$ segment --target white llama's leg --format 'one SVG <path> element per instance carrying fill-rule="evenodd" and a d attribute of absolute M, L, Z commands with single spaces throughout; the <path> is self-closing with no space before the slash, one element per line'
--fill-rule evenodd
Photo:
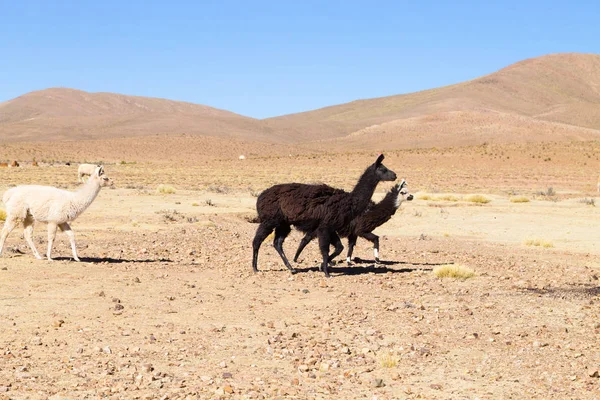
<path fill-rule="evenodd" d="M 59 225 L 60 229 L 67 234 L 68 237 L 70 242 L 74 259 L 79 262 L 80 260 L 78 257 L 76 248 L 75 237 L 74 233 L 69 224 L 65 222 L 65 223 Z"/>
<path fill-rule="evenodd" d="M 36 248 L 34 244 L 33 237 L 33 227 L 34 221 L 32 218 L 28 217 L 23 221 L 24 229 L 24 235 L 26 240 L 32 251 L 34 256 L 38 259 L 43 259 L 43 258 L 39 253 Z"/>
<path fill-rule="evenodd" d="M 48 225 L 48 241 L 47 260 L 52 261 L 51 255 L 51 251 L 56 234 L 57 228 L 57 224 L 53 222 L 49 222 Z"/>
<path fill-rule="evenodd" d="M 16 224 L 16 220 L 10 216 L 7 216 L 7 218 L 5 222 L 2 230 L 0 234 L 0 256 L 2 253 L 5 241 L 8 236 L 13 229 L 15 228 Z"/>

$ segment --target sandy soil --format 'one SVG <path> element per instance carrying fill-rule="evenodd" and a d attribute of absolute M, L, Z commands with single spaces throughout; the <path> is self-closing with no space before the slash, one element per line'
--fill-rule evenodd
<path fill-rule="evenodd" d="M 560 153 L 549 163 L 525 153 L 520 164 L 495 151 L 495 157 L 457 150 L 446 154 L 398 153 L 387 158 L 386 165 L 407 172 L 410 188 L 421 193 L 413 202 L 403 204 L 400 213 L 375 232 L 381 235 L 382 265 L 373 264 L 371 244 L 360 239 L 354 255 L 361 258 L 352 268 L 339 263 L 328 280 L 317 269 L 319 257 L 316 244 L 308 245 L 295 275 L 289 274 L 269 242 L 265 242 L 259 255 L 259 275 L 251 272 L 251 241 L 257 225 L 249 222 L 258 191 L 275 182 L 322 180 L 349 189 L 372 155 L 326 155 L 316 161 L 311 157 L 249 159 L 247 163 L 226 159 L 183 169 L 136 164 L 106 166 L 109 174 L 116 178 L 116 189 L 103 189 L 95 203 L 73 224 L 82 263 L 71 262 L 67 238 L 60 233 L 54 248 L 55 262 L 35 260 L 17 229 L 7 240 L 7 252 L 0 257 L 0 399 L 137 399 L 231 398 L 236 399 L 399 399 L 598 398 L 600 391 L 600 354 L 596 348 L 600 337 L 600 248 L 596 244 L 600 211 L 588 204 L 594 198 L 595 180 L 592 167 L 571 160 L 559 164 Z M 75 167 L 42 166 L 0 170 L 2 192 L 8 184 L 36 182 L 75 188 Z M 466 280 L 436 278 L 431 269 L 450 262 L 472 268 L 477 276 Z M 464 194 L 481 193 L 492 201 L 482 205 L 463 200 Z M 45 249 L 45 226 L 40 225 L 35 233 L 38 249 Z M 175 194 L 157 194 L 158 183 L 170 183 L 177 189 Z M 291 256 L 301 236 L 294 231 L 285 244 Z M 542 239 L 554 247 L 526 246 L 527 239 Z M 442 198 L 444 192 L 450 200 L 422 200 L 425 193 Z M 531 199 L 526 203 L 509 202 L 517 194 Z M 552 183 L 557 195 L 540 195 Z M 389 185 L 382 185 L 374 197 L 380 198 Z"/>

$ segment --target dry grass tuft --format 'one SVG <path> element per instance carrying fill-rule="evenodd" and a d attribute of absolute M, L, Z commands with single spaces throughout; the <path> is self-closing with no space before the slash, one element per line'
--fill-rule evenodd
<path fill-rule="evenodd" d="M 524 241 L 524 244 L 528 246 L 533 246 L 547 248 L 552 248 L 554 247 L 553 243 L 542 239 L 528 239 Z"/>
<path fill-rule="evenodd" d="M 6 211 L 1 209 L 0 210 L 0 221 L 5 221 L 6 217 Z"/>
<path fill-rule="evenodd" d="M 431 200 L 432 198 L 432 196 L 431 195 L 427 193 L 423 193 L 419 192 L 420 193 L 415 194 L 415 198 L 419 200 Z"/>
<path fill-rule="evenodd" d="M 157 192 L 161 194 L 175 194 L 176 192 L 175 188 L 169 185 L 161 184 L 157 186 Z"/>
<path fill-rule="evenodd" d="M 488 198 L 482 195 L 478 194 L 472 194 L 464 197 L 464 201 L 471 202 L 481 204 L 486 204 L 492 201 Z"/>
<path fill-rule="evenodd" d="M 434 275 L 439 278 L 450 278 L 467 279 L 475 276 L 474 271 L 467 267 L 457 264 L 447 264 L 445 265 L 438 266 L 433 269 Z"/>
<path fill-rule="evenodd" d="M 400 357 L 388 351 L 384 351 L 378 355 L 378 359 L 380 363 L 380 365 L 384 368 L 393 368 L 397 366 L 400 360 Z"/>
<path fill-rule="evenodd" d="M 530 202 L 530 199 L 524 196 L 515 196 L 510 198 L 510 202 L 513 203 L 525 203 Z"/>

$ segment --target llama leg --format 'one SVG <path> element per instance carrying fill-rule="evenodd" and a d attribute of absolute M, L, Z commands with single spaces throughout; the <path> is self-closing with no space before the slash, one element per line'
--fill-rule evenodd
<path fill-rule="evenodd" d="M 379 236 L 376 235 L 371 232 L 364 234 L 360 236 L 367 240 L 368 240 L 373 243 L 374 258 L 375 258 L 376 263 L 380 263 L 379 254 Z"/>
<path fill-rule="evenodd" d="M 353 251 L 354 248 L 357 240 L 357 236 L 355 235 L 350 235 L 348 238 L 348 248 L 347 259 L 346 261 L 348 265 L 351 265 L 351 263 Z"/>
<path fill-rule="evenodd" d="M 258 254 L 260 247 L 262 243 L 266 238 L 266 237 L 270 235 L 274 228 L 273 226 L 267 224 L 261 223 L 258 228 L 256 232 L 255 236 L 253 240 L 253 259 L 252 266 L 254 272 L 258 272 L 257 264 L 258 258 Z"/>
<path fill-rule="evenodd" d="M 57 228 L 57 224 L 52 222 L 48 222 L 48 240 L 47 259 L 50 261 L 52 261 L 51 255 L 51 251 L 56 234 Z"/>
<path fill-rule="evenodd" d="M 344 247 L 337 233 L 333 232 L 330 237 L 331 244 L 333 244 L 335 248 L 334 252 L 327 258 L 329 258 L 329 262 L 333 263 L 333 259 L 343 252 Z"/>
<path fill-rule="evenodd" d="M 302 238 L 294 258 L 294 262 L 298 262 L 298 259 L 301 253 L 306 246 L 307 245 L 315 238 L 315 232 L 308 232 L 310 233 L 306 233 L 304 237 Z"/>
<path fill-rule="evenodd" d="M 0 256 L 2 253 L 5 241 L 8 236 L 13 229 L 15 228 L 16 224 L 16 220 L 10 216 L 7 216 L 7 217 L 2 230 L 0 234 Z"/>
<path fill-rule="evenodd" d="M 288 225 L 278 225 L 275 230 L 275 236 L 273 244 L 283 261 L 286 266 L 292 273 L 296 272 L 289 262 L 284 252 L 283 248 L 283 244 L 285 239 L 291 231 L 291 227 Z"/>
<path fill-rule="evenodd" d="M 74 233 L 69 224 L 65 222 L 65 223 L 59 225 L 59 226 L 62 231 L 66 233 L 69 239 L 73 255 L 75 261 L 79 262 L 80 260 L 78 257 L 76 247 L 75 238 Z"/>
<path fill-rule="evenodd" d="M 36 248 L 33 239 L 33 234 L 34 220 L 31 218 L 27 218 L 23 221 L 24 229 L 24 236 L 36 259 L 43 259 L 43 258 L 39 253 Z"/>
<path fill-rule="evenodd" d="M 318 233 L 319 242 L 319 246 L 321 251 L 323 262 L 322 260 L 321 269 L 324 273 L 326 277 L 330 277 L 328 270 L 329 250 L 331 233 L 327 230 L 323 230 Z"/>

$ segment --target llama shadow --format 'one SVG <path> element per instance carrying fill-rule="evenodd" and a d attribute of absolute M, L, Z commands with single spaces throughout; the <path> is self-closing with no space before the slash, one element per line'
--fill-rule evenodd
<path fill-rule="evenodd" d="M 111 264 L 130 263 L 146 263 L 165 262 L 169 263 L 173 262 L 172 260 L 163 258 L 155 259 L 116 259 L 108 257 L 107 258 L 87 257 L 80 257 L 81 262 L 94 263 L 107 263 Z M 60 261 L 73 261 L 73 257 L 57 257 L 53 260 Z"/>
<path fill-rule="evenodd" d="M 554 288 L 525 288 L 521 290 L 522 292 L 542 296 L 546 296 L 564 299 L 569 298 L 586 298 L 600 296 L 600 286 L 596 286 L 587 284 L 583 284 L 575 287 L 561 288 L 558 287 Z"/>
<path fill-rule="evenodd" d="M 393 261 L 382 261 L 377 264 L 374 260 L 368 263 L 366 260 L 356 259 L 356 263 L 349 266 L 343 261 L 336 265 L 330 265 L 328 269 L 330 273 L 335 273 L 341 275 L 348 275 L 350 276 L 366 274 L 406 273 L 417 271 L 433 271 L 433 266 L 440 265 L 444 265 L 449 263 L 417 263 Z M 318 266 L 314 267 L 306 268 L 296 268 L 296 273 L 303 273 L 311 271 L 319 272 L 320 271 Z M 401 268 L 399 269 L 387 267 L 398 264 L 409 265 L 414 265 L 414 268 Z"/>
<path fill-rule="evenodd" d="M 448 262 L 436 263 L 418 263 L 406 261 L 381 261 L 377 262 L 373 260 L 360 259 L 359 257 L 354 258 L 354 262 L 358 264 L 364 264 L 362 263 L 381 265 L 396 265 L 398 264 L 419 266 L 432 267 L 444 265 L 450 265 L 455 263 L 452 261 Z M 432 268 L 416 268 L 414 269 L 428 270 L 432 270 Z"/>

